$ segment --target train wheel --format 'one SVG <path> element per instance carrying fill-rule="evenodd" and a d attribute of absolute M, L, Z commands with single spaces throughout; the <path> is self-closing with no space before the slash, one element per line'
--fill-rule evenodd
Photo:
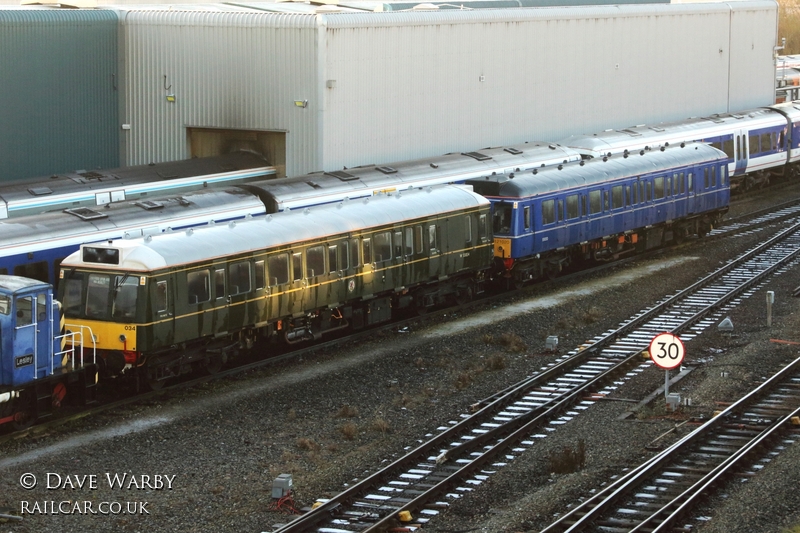
<path fill-rule="evenodd" d="M 473 300 L 474 295 L 474 291 L 471 285 L 457 291 L 456 302 L 459 305 L 463 305 Z"/>
<path fill-rule="evenodd" d="M 25 392 L 22 396 L 18 404 L 17 411 L 14 415 L 14 419 L 12 423 L 14 430 L 19 431 L 26 429 L 32 426 L 36 420 L 34 398 L 29 392 Z"/>
<path fill-rule="evenodd" d="M 222 356 L 218 354 L 214 354 L 209 357 L 207 362 L 204 367 L 205 371 L 209 374 L 213 375 L 218 373 L 222 369 L 223 363 Z"/>

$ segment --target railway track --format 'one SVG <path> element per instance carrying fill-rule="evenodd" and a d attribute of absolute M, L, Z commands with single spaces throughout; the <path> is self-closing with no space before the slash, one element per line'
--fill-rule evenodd
<path fill-rule="evenodd" d="M 93 406 L 87 409 L 43 421 L 29 428 L 0 435 L 0 445 L 8 441 L 46 433 L 59 426 L 140 401 L 147 401 L 166 396 L 215 380 L 221 379 L 241 373 L 278 364 L 339 345 L 343 342 L 357 341 L 370 338 L 380 331 L 397 329 L 416 322 L 416 317 L 397 321 L 362 332 L 294 349 L 289 352 L 277 354 L 269 358 L 243 364 L 212 375 L 199 376 L 172 384 L 157 391 L 142 393 Z M 793 216 L 800 215 L 800 199 L 794 199 L 774 207 L 753 212 L 734 219 L 727 226 L 713 230 L 706 239 L 723 238 L 733 235 L 757 231 L 767 225 L 779 223 Z M 574 278 L 598 272 L 643 257 L 639 255 L 559 277 L 555 280 L 539 282 L 538 287 L 548 284 L 568 282 Z M 485 304 L 485 299 L 460 306 L 456 310 L 460 312 L 471 306 Z M 452 313 L 455 309 L 444 309 L 441 313 Z M 506 294 L 494 298 L 504 298 Z M 692 242 L 684 244 L 691 246 Z"/>
<path fill-rule="evenodd" d="M 531 377 L 476 404 L 474 413 L 457 422 L 440 428 L 440 433 L 399 459 L 279 529 L 279 533 L 320 532 L 374 532 L 424 524 L 452 499 L 480 484 L 496 470 L 533 446 L 536 442 L 589 407 L 597 397 L 609 394 L 631 371 L 652 364 L 641 362 L 642 353 L 655 335 L 664 332 L 680 334 L 684 341 L 689 341 L 758 288 L 767 278 L 791 267 L 800 252 L 800 223 L 796 219 L 792 226 L 735 259 L 691 286 L 641 311 L 619 326 L 578 347 Z"/>
<path fill-rule="evenodd" d="M 706 498 L 734 476 L 750 477 L 780 449 L 800 439 L 800 357 L 760 386 L 670 447 L 608 485 L 545 529 L 541 533 L 561 533 L 585 531 L 597 531 L 609 533 L 691 531 L 693 526 L 681 524 L 695 503 Z"/>

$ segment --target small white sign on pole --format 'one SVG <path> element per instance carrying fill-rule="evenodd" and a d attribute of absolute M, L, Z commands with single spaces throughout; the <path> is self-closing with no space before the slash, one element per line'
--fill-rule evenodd
<path fill-rule="evenodd" d="M 650 344 L 649 349 L 650 357 L 656 365 L 666 371 L 664 391 L 666 397 L 669 393 L 669 371 L 680 366 L 683 361 L 685 354 L 685 349 L 681 340 L 676 336 L 670 333 L 661 333 L 653 338 Z"/>

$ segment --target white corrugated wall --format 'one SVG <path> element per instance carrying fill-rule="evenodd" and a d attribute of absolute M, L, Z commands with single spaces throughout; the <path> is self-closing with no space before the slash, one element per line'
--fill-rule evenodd
<path fill-rule="evenodd" d="M 197 127 L 286 131 L 286 174 L 395 161 L 533 140 L 556 140 L 571 134 L 767 105 L 774 99 L 772 57 L 777 31 L 777 4 L 770 0 L 708 4 L 598 6 L 461 11 L 272 15 L 242 8 L 242 12 L 154 10 L 122 11 L 120 38 L 122 85 L 121 122 L 131 126 L 123 132 L 122 159 L 127 165 L 180 159 L 189 155 L 186 127 Z M 307 108 L 295 107 L 294 100 L 308 100 Z M 175 94 L 175 103 L 167 102 L 167 94 Z"/>
<path fill-rule="evenodd" d="M 190 157 L 186 127 L 198 127 L 287 131 L 287 169 L 305 168 L 306 159 L 317 159 L 319 137 L 315 120 L 317 84 L 317 26 L 314 16 L 242 12 L 236 13 L 212 12 L 130 11 L 121 16 L 126 97 L 123 105 L 122 122 L 131 126 L 124 133 L 124 160 L 131 165 L 173 160 Z M 310 104 L 307 108 L 296 107 L 293 101 L 308 99 Z M 167 100 L 168 94 L 175 95 L 174 103 Z"/>
<path fill-rule="evenodd" d="M 526 141 L 559 139 L 571 134 L 767 105 L 774 97 L 770 56 L 776 37 L 777 8 L 774 2 L 744 2 L 726 4 L 654 5 L 459 11 L 328 16 L 326 76 L 337 81 L 335 88 L 326 90 L 324 145 L 325 168 L 405 159 Z"/>

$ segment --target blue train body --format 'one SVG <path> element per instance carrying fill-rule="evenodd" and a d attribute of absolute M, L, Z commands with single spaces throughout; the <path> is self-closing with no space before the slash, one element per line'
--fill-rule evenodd
<path fill-rule="evenodd" d="M 555 274 L 576 259 L 607 260 L 640 249 L 648 249 L 689 235 L 706 233 L 727 210 L 730 197 L 727 158 L 724 153 L 708 145 L 698 143 L 598 159 L 520 174 L 510 178 L 495 176 L 466 182 L 492 202 L 495 256 L 502 262 L 505 275 L 519 283 L 548 274 Z"/>
<path fill-rule="evenodd" d="M 94 358 L 72 347 L 78 343 L 72 341 L 76 334 L 61 335 L 61 314 L 59 304 L 54 300 L 52 285 L 23 277 L 0 275 L 0 424 L 13 423 L 18 427 L 26 425 L 49 414 L 66 399 L 84 403 L 94 399 L 94 388 L 96 384 L 96 368 Z"/>

